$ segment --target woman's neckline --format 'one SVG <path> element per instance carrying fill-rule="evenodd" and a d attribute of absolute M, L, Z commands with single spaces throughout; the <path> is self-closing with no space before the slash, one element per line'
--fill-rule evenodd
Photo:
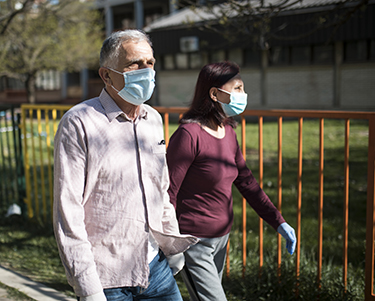
<path fill-rule="evenodd" d="M 202 126 L 200 127 L 207 132 L 210 135 L 215 138 L 220 140 L 225 138 L 226 132 L 225 126 L 222 126 L 218 127 L 216 131 L 209 127 L 200 125 Z"/>

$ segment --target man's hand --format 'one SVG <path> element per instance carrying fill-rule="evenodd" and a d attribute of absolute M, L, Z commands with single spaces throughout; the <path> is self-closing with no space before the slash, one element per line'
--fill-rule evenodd
<path fill-rule="evenodd" d="M 172 270 L 174 276 L 178 274 L 179 271 L 181 271 L 185 264 L 185 260 L 184 255 L 183 253 L 178 253 L 178 254 L 166 257 L 169 265 Z"/>
<path fill-rule="evenodd" d="M 107 301 L 107 299 L 103 291 L 100 292 L 93 295 L 82 297 L 80 297 L 80 301 Z"/>

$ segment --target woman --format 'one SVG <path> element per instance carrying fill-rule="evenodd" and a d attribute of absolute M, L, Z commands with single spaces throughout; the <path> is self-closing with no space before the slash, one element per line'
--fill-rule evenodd
<path fill-rule="evenodd" d="M 247 167 L 240 150 L 236 135 L 233 128 L 236 124 L 232 116 L 242 113 L 247 103 L 247 95 L 244 91 L 244 85 L 239 73 L 239 68 L 235 63 L 227 62 L 205 65 L 199 75 L 193 100 L 190 109 L 185 113 L 180 121 L 180 126 L 172 136 L 168 148 L 167 157 L 170 179 L 169 195 L 172 203 L 176 209 L 181 233 L 194 235 L 200 238 L 200 242 L 189 249 L 184 253 L 187 272 L 191 276 L 194 292 L 189 290 L 192 299 L 204 301 L 227 300 L 221 282 L 229 233 L 233 222 L 232 195 L 231 187 L 233 183 L 255 211 L 287 240 L 287 250 L 293 255 L 296 241 L 294 231 L 285 221 L 280 213 L 275 207 L 260 187 L 251 172 Z"/>

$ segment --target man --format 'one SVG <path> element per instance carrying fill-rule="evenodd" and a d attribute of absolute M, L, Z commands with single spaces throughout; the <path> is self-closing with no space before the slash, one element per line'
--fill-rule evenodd
<path fill-rule="evenodd" d="M 128 30 L 114 33 L 104 41 L 101 52 L 99 74 L 105 85 L 99 97 L 94 98 L 77 105 L 67 112 L 61 120 L 55 139 L 55 172 L 54 229 L 60 254 L 68 279 L 80 301 L 129 300 L 182 300 L 181 296 L 165 257 L 183 252 L 198 241 L 194 236 L 180 235 L 174 209 L 170 202 L 167 191 L 169 184 L 161 116 L 153 109 L 143 103 L 151 97 L 154 88 L 155 64 L 151 42 L 145 34 L 137 30 Z M 183 256 L 177 254 L 177 270 L 183 265 Z"/>

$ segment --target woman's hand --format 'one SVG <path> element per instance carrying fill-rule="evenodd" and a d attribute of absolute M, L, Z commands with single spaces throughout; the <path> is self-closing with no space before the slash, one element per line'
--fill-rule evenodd
<path fill-rule="evenodd" d="M 281 234 L 284 239 L 286 239 L 286 247 L 289 253 L 292 255 L 294 252 L 296 244 L 296 238 L 294 229 L 288 224 L 286 222 L 284 223 L 283 223 L 278 227 L 277 232 Z"/>

